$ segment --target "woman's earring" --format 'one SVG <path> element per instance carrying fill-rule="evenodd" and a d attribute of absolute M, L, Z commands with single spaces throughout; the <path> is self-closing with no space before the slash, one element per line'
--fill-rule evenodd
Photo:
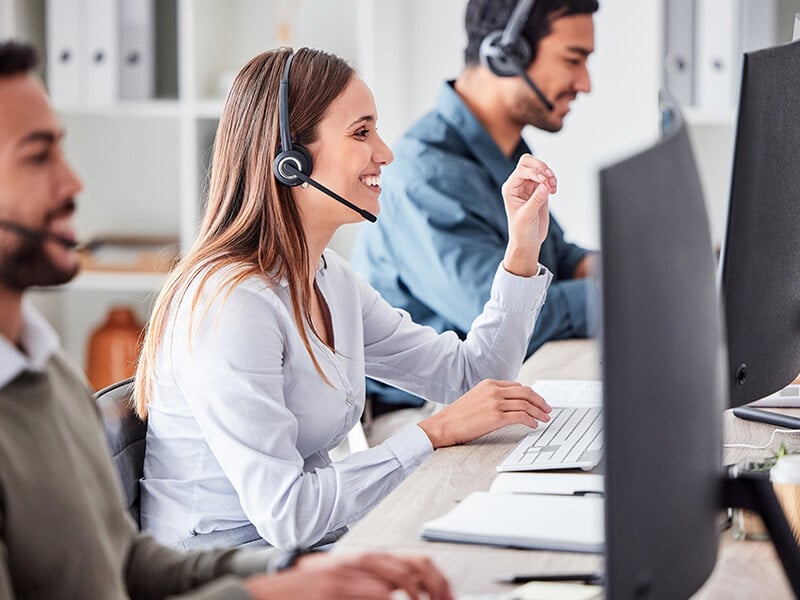
<path fill-rule="evenodd" d="M 308 188 L 308 182 L 304 182 L 301 184 L 301 188 L 306 189 Z"/>

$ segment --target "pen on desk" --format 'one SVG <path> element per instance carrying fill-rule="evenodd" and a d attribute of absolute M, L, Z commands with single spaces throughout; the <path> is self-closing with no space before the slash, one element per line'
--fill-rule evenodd
<path fill-rule="evenodd" d="M 550 582 L 565 581 L 580 582 L 586 584 L 603 584 L 603 573 L 594 573 L 551 574 L 521 574 L 502 577 L 497 578 L 495 581 L 499 583 L 520 584 L 536 581 L 552 581 Z"/>

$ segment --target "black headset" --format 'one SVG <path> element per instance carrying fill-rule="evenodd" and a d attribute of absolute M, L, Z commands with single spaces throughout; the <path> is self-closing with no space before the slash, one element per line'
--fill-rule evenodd
<path fill-rule="evenodd" d="M 311 155 L 302 145 L 292 143 L 289 120 L 289 74 L 292 61 L 296 54 L 292 51 L 286 62 L 280 83 L 279 92 L 279 122 L 281 146 L 273 162 L 273 173 L 275 177 L 281 184 L 292 187 L 305 183 L 310 185 L 359 214 L 368 221 L 373 222 L 377 221 L 377 216 L 361 208 L 319 183 L 310 177 L 313 167 Z"/>
<path fill-rule="evenodd" d="M 273 164 L 273 172 L 277 180 L 284 185 L 292 187 L 302 184 L 304 180 L 292 171 L 296 170 L 309 177 L 313 167 L 310 153 L 301 145 L 292 143 L 289 122 L 289 71 L 295 55 L 293 51 L 286 61 L 279 88 L 279 121 L 281 146 Z"/>
<path fill-rule="evenodd" d="M 520 34 L 532 11 L 535 0 L 519 0 L 514 9 L 504 29 L 491 32 L 482 40 L 479 50 L 480 62 L 496 75 L 502 77 L 521 76 L 550 112 L 555 108 L 531 79 L 526 70 L 531 60 L 532 52 L 529 42 Z"/>

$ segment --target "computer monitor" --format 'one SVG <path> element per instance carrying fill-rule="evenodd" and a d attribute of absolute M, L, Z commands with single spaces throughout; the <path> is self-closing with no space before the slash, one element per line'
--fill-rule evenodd
<path fill-rule="evenodd" d="M 603 334 L 606 477 L 606 598 L 686 598 L 704 582 L 714 567 L 718 542 L 722 471 L 721 452 L 723 396 L 721 325 L 715 261 L 701 186 L 688 134 L 678 107 L 668 103 L 663 137 L 651 147 L 600 172 L 602 262 Z"/>
<path fill-rule="evenodd" d="M 786 386 L 800 373 L 800 76 L 800 40 L 792 43 L 744 54 L 727 226 L 721 257 L 721 287 L 725 302 L 729 365 L 730 406 L 739 406 L 766 396 Z"/>

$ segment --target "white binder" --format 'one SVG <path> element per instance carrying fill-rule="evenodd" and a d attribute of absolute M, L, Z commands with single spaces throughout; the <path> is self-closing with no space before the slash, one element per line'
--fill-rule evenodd
<path fill-rule="evenodd" d="M 698 36 L 697 43 L 696 82 L 696 104 L 705 109 L 725 108 L 734 106 L 738 91 L 735 87 L 735 73 L 739 60 L 738 56 L 739 46 L 739 4 L 738 0 L 697 0 L 697 28 Z"/>
<path fill-rule="evenodd" d="M 690 105 L 694 102 L 695 40 L 695 0 L 666 0 L 666 17 L 664 73 L 666 89 L 683 105 Z"/>
<path fill-rule="evenodd" d="M 778 21 L 777 4 L 775 0 L 739 0 L 740 5 L 739 12 L 739 45 L 734 75 L 735 96 L 732 104 L 737 102 L 740 87 L 743 61 L 743 53 L 770 47 L 777 43 L 777 33 L 776 26 Z"/>
<path fill-rule="evenodd" d="M 82 0 L 84 4 L 84 14 L 86 49 L 84 54 L 86 67 L 85 99 L 87 104 L 94 105 L 110 104 L 118 99 L 119 61 L 119 22 L 118 15 L 119 5 L 117 0 Z M 55 0 L 55 4 L 61 0 Z"/>
<path fill-rule="evenodd" d="M 84 48 L 83 17 L 84 11 L 83 0 L 47 0 L 46 11 L 47 82 L 51 99 L 57 107 L 83 102 L 84 83 L 86 75 L 83 63 Z"/>
<path fill-rule="evenodd" d="M 0 0 L 0 38 L 5 39 L 11 38 L 13 33 L 14 11 L 14 4 L 9 0 Z"/>
<path fill-rule="evenodd" d="M 740 53 L 766 48 L 775 45 L 777 41 L 778 6 L 775 0 L 739 0 L 740 4 L 739 20 L 740 24 Z"/>
<path fill-rule="evenodd" d="M 142 100 L 154 97 L 155 73 L 154 0 L 120 0 L 119 16 L 120 20 L 119 91 L 120 99 Z"/>

